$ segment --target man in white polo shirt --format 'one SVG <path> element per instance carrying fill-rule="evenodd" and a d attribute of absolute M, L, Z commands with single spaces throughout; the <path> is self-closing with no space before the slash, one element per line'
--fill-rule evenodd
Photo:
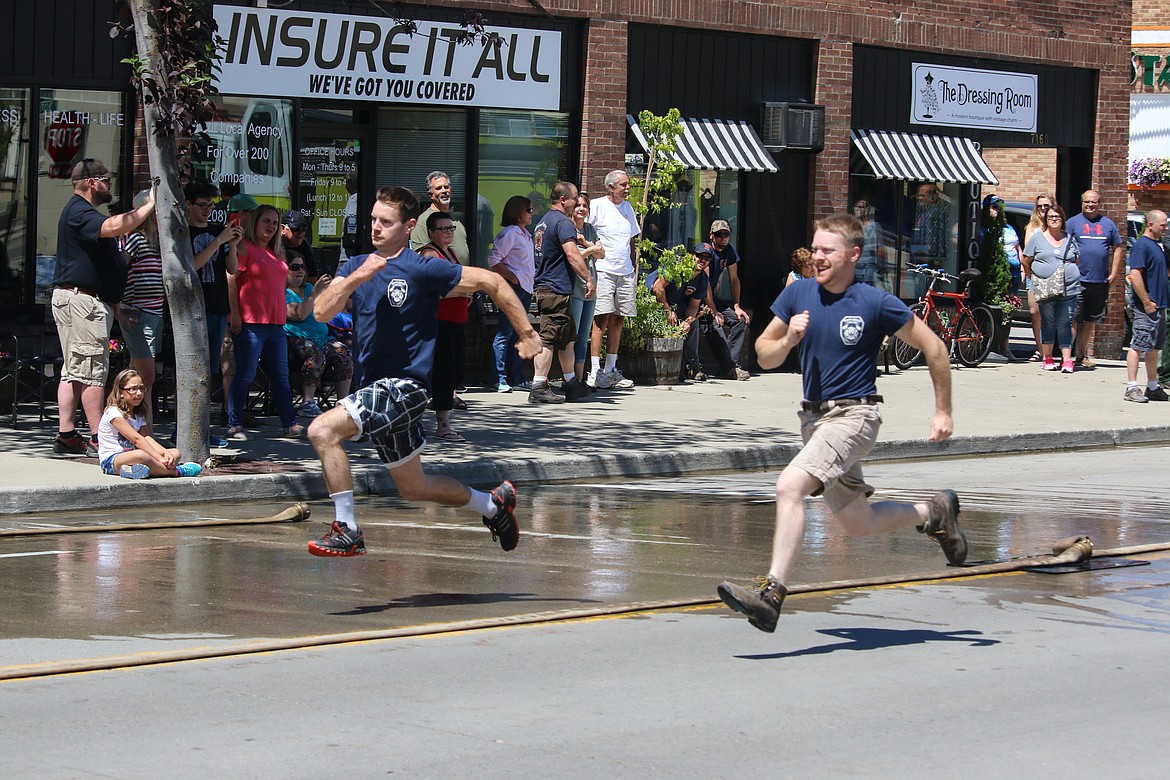
<path fill-rule="evenodd" d="M 591 340 L 591 367 L 585 383 L 596 388 L 632 389 L 633 382 L 625 378 L 616 366 L 625 317 L 636 315 L 636 292 L 637 276 L 635 243 L 640 231 L 634 209 L 627 200 L 630 189 L 629 177 L 623 170 L 612 170 L 604 179 L 607 195 L 591 201 L 588 221 L 593 225 L 605 250 L 605 257 L 596 259 L 597 281 L 597 300 Z M 603 334 L 607 335 L 605 367 L 601 366 L 599 358 Z"/>

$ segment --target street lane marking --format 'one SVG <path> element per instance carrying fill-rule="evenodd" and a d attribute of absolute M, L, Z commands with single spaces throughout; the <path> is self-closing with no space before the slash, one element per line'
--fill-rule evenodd
<path fill-rule="evenodd" d="M 0 554 L 0 558 L 27 557 L 33 556 L 71 554 L 74 551 L 68 550 L 50 550 L 48 551 L 18 553 L 12 553 Z"/>

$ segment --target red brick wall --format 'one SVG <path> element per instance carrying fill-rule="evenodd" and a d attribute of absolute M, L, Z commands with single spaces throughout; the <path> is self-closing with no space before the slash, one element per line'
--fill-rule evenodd
<path fill-rule="evenodd" d="M 812 220 L 818 220 L 847 209 L 851 115 L 851 91 L 853 67 L 852 44 L 842 41 L 825 41 L 820 45 L 817 55 L 815 101 L 825 105 L 825 149 L 814 158 L 812 177 Z"/>
<path fill-rule="evenodd" d="M 580 187 L 595 197 L 605 193 L 603 179 L 610 170 L 624 168 L 626 125 L 628 26 L 626 22 L 591 19 L 587 26 L 585 50 L 585 84 L 582 117 L 580 173 Z"/>
<path fill-rule="evenodd" d="M 1023 201 L 1034 202 L 1036 196 L 1042 193 L 1052 195 L 1056 187 L 1056 149 L 1021 148 L 999 149 L 985 147 L 982 151 L 983 157 L 1001 183 L 994 187 L 984 187 L 984 193 L 993 191 L 1006 201 Z"/>

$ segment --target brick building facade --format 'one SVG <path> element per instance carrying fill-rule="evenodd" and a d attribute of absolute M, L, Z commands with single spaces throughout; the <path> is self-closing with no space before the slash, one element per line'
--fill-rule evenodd
<path fill-rule="evenodd" d="M 910 257 L 915 189 L 931 177 L 884 178 L 868 168 L 850 134 L 863 130 L 972 140 L 999 181 L 995 192 L 1022 201 L 1043 190 L 1070 205 L 1084 187 L 1096 187 L 1108 212 L 1119 212 L 1127 196 L 1130 4 L 1075 1 L 960 4 L 931 0 L 907 3 L 777 0 L 433 0 L 426 6 L 405 6 L 413 17 L 451 26 L 471 7 L 513 36 L 544 35 L 547 52 L 555 35 L 559 97 L 525 109 L 531 79 L 505 96 L 501 105 L 378 95 L 377 99 L 289 91 L 265 69 L 253 70 L 248 90 L 226 91 L 208 140 L 225 155 L 198 163 L 195 174 L 242 179 L 260 200 L 304 209 L 313 218 L 314 244 L 337 252 L 339 216 L 320 205 L 337 199 L 341 169 L 350 164 L 364 199 L 377 183 L 402 183 L 420 189 L 426 169 L 448 168 L 477 254 L 486 250 L 505 196 L 518 191 L 539 200 L 556 177 L 569 177 L 599 195 L 606 171 L 624 166 L 633 146 L 626 115 L 678 106 L 686 116 L 760 124 L 763 102 L 823 105 L 823 150 L 772 150 L 779 172 L 693 170 L 679 196 L 696 214 L 653 227 L 688 240 L 702 237 L 711 217 L 731 220 L 736 245 L 743 249 L 749 304 L 762 312 L 782 283 L 792 249 L 807 243 L 812 220 L 873 200 L 897 258 Z M 23 124 L 25 180 L 16 169 L 7 208 L 24 227 L 23 243 L 9 239 L 8 252 L 22 272 L 16 296 L 38 295 L 42 260 L 51 260 L 61 185 L 37 172 L 80 155 L 110 157 L 128 184 L 144 167 L 132 153 L 135 111 L 121 41 L 109 42 L 104 20 L 113 16 L 114 1 L 46 0 L 42 15 L 29 4 L 6 0 L 16 16 L 0 55 L 0 83 L 8 116 Z M 911 123 L 911 63 L 1028 77 L 1038 84 L 1038 124 L 1032 133 Z M 222 0 L 220 9 L 277 16 L 362 20 L 367 30 L 386 21 L 377 4 L 362 0 L 299 0 L 262 12 L 252 0 Z M 976 179 L 946 183 L 952 233 L 945 267 L 965 267 L 977 226 L 970 216 L 981 191 Z M 1098 333 L 1098 353 L 1109 354 L 1121 345 L 1119 315 Z M 912 281 L 896 275 L 888 285 L 904 297 L 914 297 Z M 81 139 L 80 146 L 49 148 L 48 136 Z M 223 161 L 247 154 L 247 165 L 234 172 Z M 528 62 L 521 56 L 506 60 L 508 73 Z M 63 28 L 50 22 L 56 17 L 78 21 Z M 127 202 L 133 189 L 122 185 L 117 197 Z M 263 28 L 251 30 L 263 51 Z"/>

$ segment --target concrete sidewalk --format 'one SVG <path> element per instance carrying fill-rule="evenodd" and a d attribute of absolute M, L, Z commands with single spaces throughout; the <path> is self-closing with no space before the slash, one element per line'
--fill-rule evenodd
<path fill-rule="evenodd" d="M 426 467 L 478 485 L 494 485 L 505 477 L 518 483 L 738 469 L 771 469 L 785 464 L 801 445 L 796 411 L 801 398 L 800 377 L 794 374 L 763 374 L 744 382 L 719 380 L 668 387 L 640 387 L 632 391 L 603 391 L 577 403 L 554 406 L 529 405 L 526 393 L 501 394 L 475 387 L 464 396 L 470 409 L 453 413 L 453 425 L 469 442 L 461 444 L 432 440 L 423 454 Z M 1042 371 L 1037 363 L 992 363 L 954 370 L 955 437 L 941 445 L 926 442 L 934 402 L 928 371 L 920 367 L 879 378 L 884 425 L 873 459 L 953 456 L 1109 446 L 1170 441 L 1170 403 L 1133 404 L 1122 400 L 1126 373 L 1120 361 L 1102 361 L 1095 371 L 1066 375 Z M 101 474 L 95 458 L 61 457 L 51 453 L 55 424 L 21 423 L 20 429 L 0 428 L 0 515 L 177 503 L 325 497 L 326 492 L 314 452 L 309 442 L 268 438 L 278 433 L 276 420 L 265 420 L 248 442 L 231 442 L 241 461 L 208 471 L 200 478 L 133 481 Z M 356 492 L 391 491 L 393 485 L 372 446 L 350 445 Z M 158 432 L 170 436 L 174 423 L 163 421 Z M 426 429 L 433 432 L 433 416 L 428 415 Z"/>

